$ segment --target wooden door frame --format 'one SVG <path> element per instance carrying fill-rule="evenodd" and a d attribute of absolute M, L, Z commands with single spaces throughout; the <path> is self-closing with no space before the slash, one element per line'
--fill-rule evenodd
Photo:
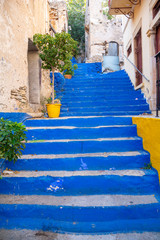
<path fill-rule="evenodd" d="M 143 58 L 142 45 L 142 28 L 140 27 L 136 33 L 134 37 L 134 49 L 135 63 L 136 67 L 140 70 L 139 71 L 143 72 Z M 138 62 L 137 53 L 136 55 L 137 42 L 137 38 L 140 33 L 141 35 L 141 63 L 142 61 L 141 67 L 142 69 L 139 69 Z M 135 86 L 138 86 L 139 85 L 143 82 L 142 77 L 135 69 Z M 137 75 L 140 75 L 140 80 L 137 79 Z"/>

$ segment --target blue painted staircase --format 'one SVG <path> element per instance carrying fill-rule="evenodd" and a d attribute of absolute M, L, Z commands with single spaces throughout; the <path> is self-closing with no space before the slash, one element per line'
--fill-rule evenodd
<path fill-rule="evenodd" d="M 130 115 L 146 113 L 150 113 L 148 105 L 140 91 L 135 91 L 126 73 L 121 71 L 104 75 L 100 73 L 100 64 L 80 64 L 72 80 L 66 80 L 57 91 L 57 96 L 62 97 L 62 110 L 60 119 L 32 119 L 25 122 L 28 131 L 26 148 L 22 157 L 16 164 L 6 162 L 6 167 L 13 171 L 5 171 L 0 186 L 0 229 L 24 229 L 50 231 L 59 233 L 100 234 L 135 232 L 160 232 L 160 221 L 159 184 L 157 171 L 153 169 L 143 169 L 150 161 L 149 153 L 144 151 L 141 138 L 137 136 L 136 126 L 132 124 L 132 119 Z"/>

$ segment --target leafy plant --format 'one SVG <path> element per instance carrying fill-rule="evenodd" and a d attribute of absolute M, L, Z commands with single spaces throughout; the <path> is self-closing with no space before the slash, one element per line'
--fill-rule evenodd
<path fill-rule="evenodd" d="M 73 40 L 70 34 L 63 32 L 61 33 L 57 33 L 56 32 L 55 37 L 53 37 L 47 34 L 41 35 L 43 34 L 36 34 L 33 36 L 33 40 L 34 44 L 38 47 L 39 51 L 39 55 L 42 61 L 42 68 L 46 69 L 50 69 L 54 73 L 57 70 L 61 72 L 62 72 L 67 69 L 66 68 L 66 64 L 70 61 L 71 63 L 70 59 L 77 54 L 77 41 Z M 52 103 L 54 103 L 54 97 L 55 99 L 54 90 L 54 74 L 53 74 L 52 89 Z"/>
<path fill-rule="evenodd" d="M 2 118 L 0 118 L 0 158 L 4 158 L 5 160 L 12 161 L 13 159 L 14 163 L 18 160 L 17 159 L 22 155 L 22 150 L 26 149 L 25 148 L 26 136 L 25 132 L 26 130 L 25 126 L 22 125 L 22 123 L 13 122 L 11 121 L 5 120 Z"/>
<path fill-rule="evenodd" d="M 74 74 L 74 69 L 75 71 L 78 67 L 77 64 L 72 65 L 72 64 L 69 60 L 67 63 L 66 61 L 65 68 L 66 69 L 64 73 L 64 74 L 68 74 L 73 76 Z"/>
<path fill-rule="evenodd" d="M 145 169 L 151 169 L 152 167 L 151 163 L 147 164 L 144 164 L 146 165 L 142 168 Z"/>

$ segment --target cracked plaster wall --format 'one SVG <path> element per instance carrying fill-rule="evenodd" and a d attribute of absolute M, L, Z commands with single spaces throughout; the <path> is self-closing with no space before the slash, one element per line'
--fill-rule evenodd
<path fill-rule="evenodd" d="M 50 9 L 49 13 L 50 17 L 50 22 L 55 30 L 57 32 L 61 32 L 63 31 L 68 32 L 68 17 L 66 1 L 64 0 L 55 0 L 52 2 L 50 2 Z"/>
<path fill-rule="evenodd" d="M 1 28 L 0 35 L 0 97 L 0 111 L 32 111 L 28 100 L 29 96 L 28 89 L 28 63 L 27 59 L 28 47 L 28 38 L 32 38 L 35 33 L 45 33 L 46 29 L 46 6 L 48 8 L 46 0 L 7 0 L 0 0 L 0 24 Z"/>
<path fill-rule="evenodd" d="M 65 0 L 54 0 L 50 9 L 49 0 L 0 0 L 0 24 L 1 28 L 0 35 L 0 112 L 18 111 L 27 112 L 34 112 L 40 111 L 41 107 L 40 104 L 33 104 L 29 103 L 28 58 L 28 39 L 32 39 L 35 33 L 43 33 L 41 34 L 49 33 L 49 20 L 51 20 L 56 29 L 57 32 L 64 30 L 68 31 L 68 24 L 66 4 Z M 40 92 L 40 97 L 49 97 L 51 92 L 50 80 L 49 75 L 49 71 L 42 69 L 41 72 L 41 85 L 39 90 Z M 49 15 L 53 9 L 56 11 L 56 19 Z"/>

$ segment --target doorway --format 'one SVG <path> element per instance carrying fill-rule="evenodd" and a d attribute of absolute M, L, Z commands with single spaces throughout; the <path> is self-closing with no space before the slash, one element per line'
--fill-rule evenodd
<path fill-rule="evenodd" d="M 29 103 L 32 104 L 40 104 L 40 96 L 41 78 L 41 68 L 40 61 L 39 57 L 38 50 L 31 40 L 29 38 L 28 45 L 28 73 L 29 91 Z"/>
<path fill-rule="evenodd" d="M 142 42 L 141 29 L 140 29 L 137 34 L 135 38 L 135 50 L 136 62 L 136 66 L 141 73 L 142 73 Z M 136 72 L 136 86 L 140 85 L 142 82 L 142 76 L 137 70 Z"/>

